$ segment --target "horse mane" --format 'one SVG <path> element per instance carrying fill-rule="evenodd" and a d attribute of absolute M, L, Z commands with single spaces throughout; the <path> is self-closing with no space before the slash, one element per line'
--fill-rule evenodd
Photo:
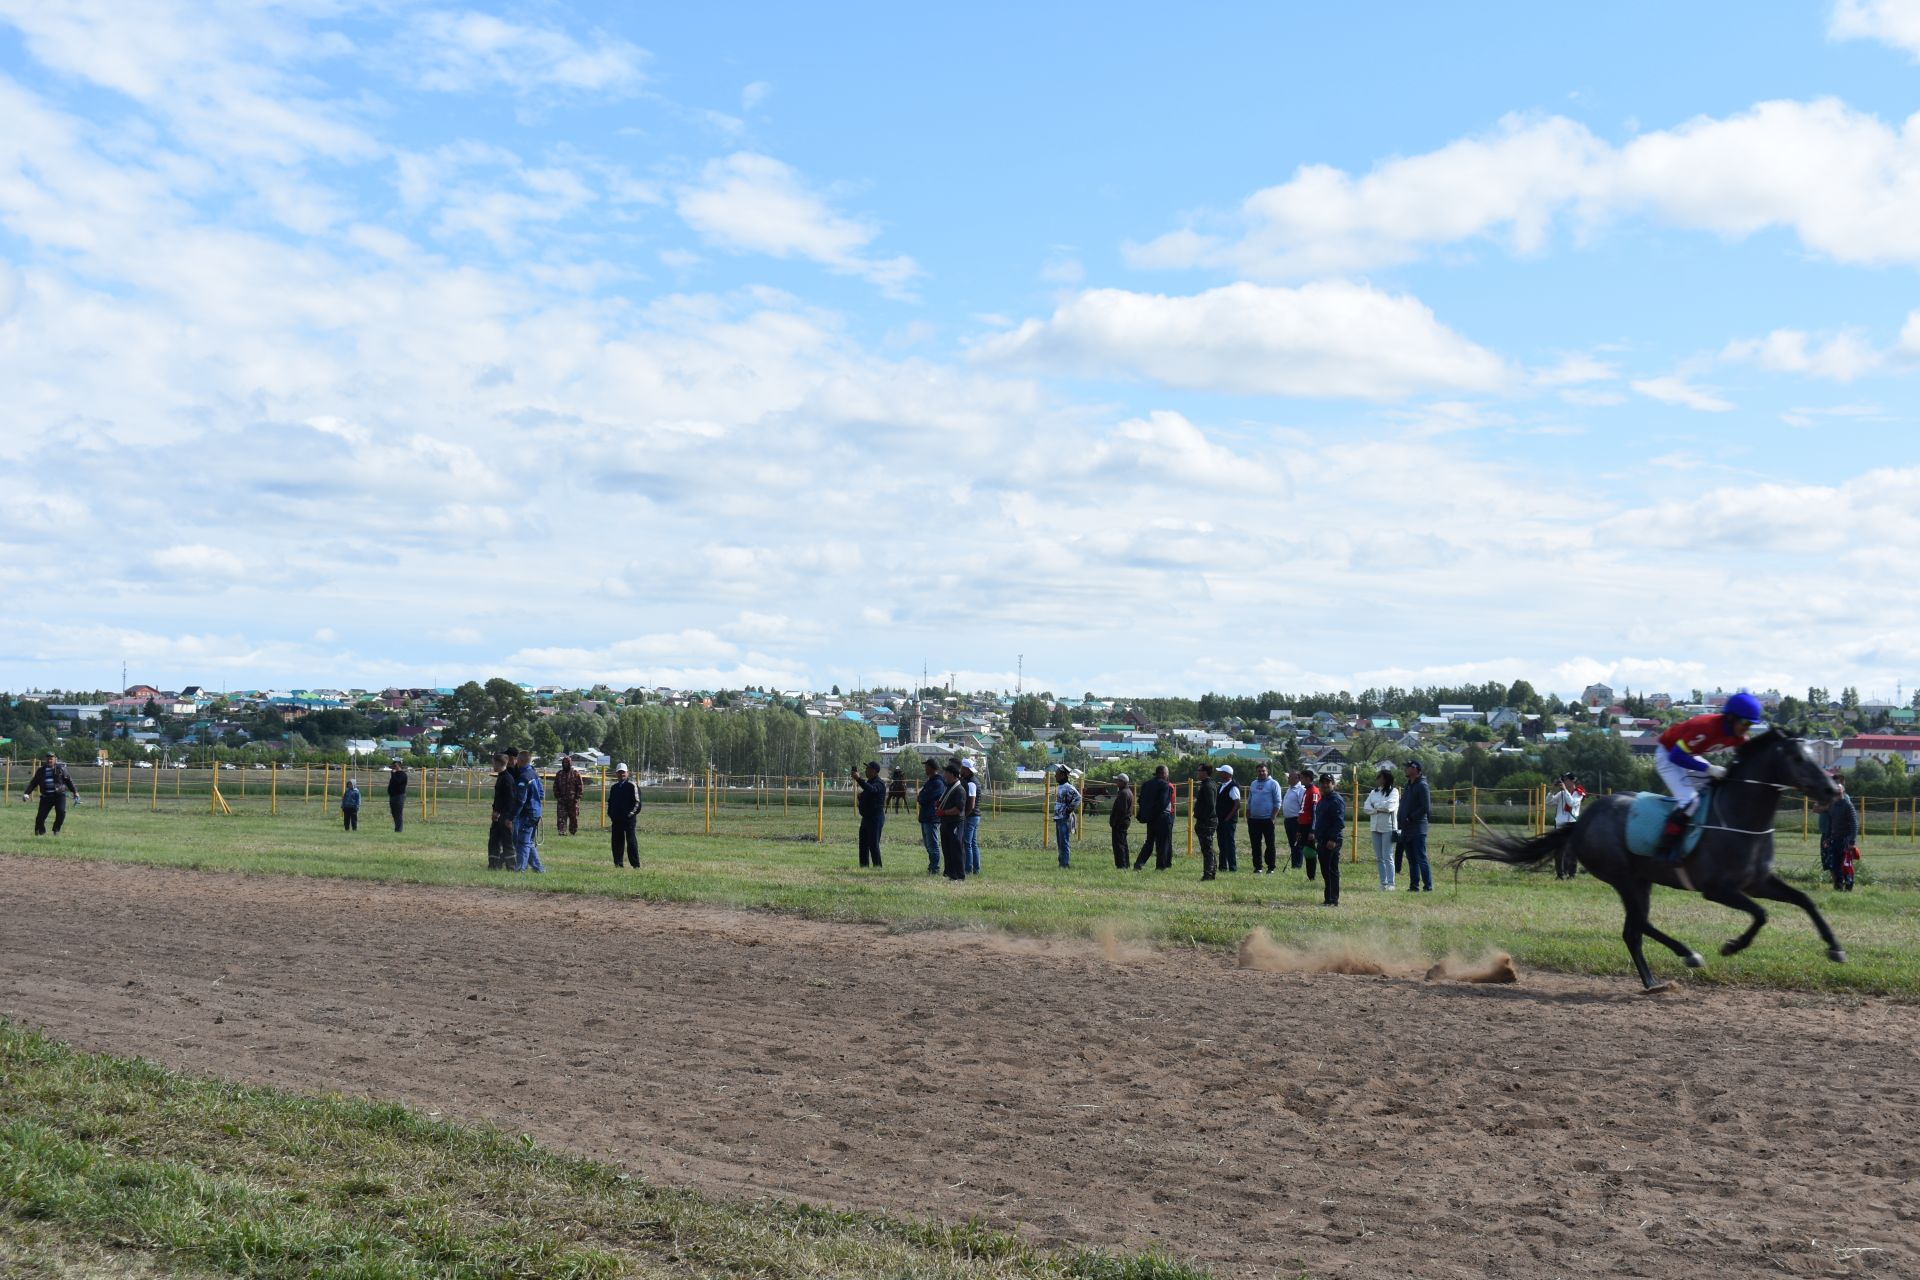
<path fill-rule="evenodd" d="M 1758 733 L 1753 735 L 1735 749 L 1736 759 L 1744 761 L 1782 743 L 1796 741 L 1798 736 L 1781 726 L 1770 726 Z"/>

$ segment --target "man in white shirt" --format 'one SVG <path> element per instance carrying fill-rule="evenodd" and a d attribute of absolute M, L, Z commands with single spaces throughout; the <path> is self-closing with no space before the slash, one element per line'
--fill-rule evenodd
<path fill-rule="evenodd" d="M 1289 785 L 1283 796 L 1281 809 L 1284 832 L 1289 848 L 1291 869 L 1299 869 L 1302 864 L 1301 842 L 1303 838 L 1300 821 L 1307 794 L 1307 787 L 1301 770 L 1289 774 Z"/>
<path fill-rule="evenodd" d="M 1569 772 L 1561 776 L 1547 798 L 1555 829 L 1571 825 L 1579 819 L 1584 792 L 1579 786 L 1575 774 Z M 1556 860 L 1556 879 L 1573 879 L 1577 872 L 1577 859 L 1571 851 L 1571 841 L 1562 845 Z"/>

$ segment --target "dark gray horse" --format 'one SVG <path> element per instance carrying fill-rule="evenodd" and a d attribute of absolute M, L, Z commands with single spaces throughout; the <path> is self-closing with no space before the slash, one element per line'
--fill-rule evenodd
<path fill-rule="evenodd" d="M 1802 790 L 1823 810 L 1837 798 L 1839 790 L 1792 734 L 1769 729 L 1741 746 L 1724 779 L 1718 782 L 1708 825 L 1691 855 L 1674 864 L 1630 853 L 1625 834 L 1632 795 L 1612 795 L 1588 801 L 1578 822 L 1532 838 L 1486 832 L 1468 843 L 1473 851 L 1454 860 L 1455 868 L 1472 859 L 1527 866 L 1556 856 L 1564 845 L 1591 873 L 1618 891 L 1626 912 L 1623 938 L 1646 990 L 1660 990 L 1669 984 L 1655 982 L 1643 953 L 1643 936 L 1663 944 L 1695 969 L 1705 964 L 1699 954 L 1648 922 L 1651 887 L 1658 885 L 1698 892 L 1711 901 L 1749 913 L 1753 921 L 1744 933 L 1722 945 L 1721 955 L 1732 955 L 1748 947 L 1768 919 L 1755 898 L 1791 903 L 1808 913 L 1835 963 L 1845 963 L 1845 952 L 1809 896 L 1775 875 L 1773 831 L 1781 791 Z"/>

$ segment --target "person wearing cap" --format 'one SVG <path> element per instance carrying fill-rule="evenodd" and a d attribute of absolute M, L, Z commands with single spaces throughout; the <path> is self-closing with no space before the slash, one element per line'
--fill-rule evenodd
<path fill-rule="evenodd" d="M 1254 874 L 1272 874 L 1276 865 L 1276 819 L 1283 811 L 1284 799 L 1280 785 L 1271 775 L 1267 763 L 1257 765 L 1255 780 L 1246 789 L 1246 811 Z M 1265 852 L 1264 868 L 1262 862 L 1262 848 Z"/>
<path fill-rule="evenodd" d="M 1204 762 L 1198 765 L 1191 793 L 1191 817 L 1193 833 L 1200 847 L 1202 858 L 1202 881 L 1211 881 L 1217 879 L 1217 860 L 1214 842 L 1218 804 L 1218 791 L 1213 779 L 1213 766 Z"/>
<path fill-rule="evenodd" d="M 965 796 L 965 812 L 961 828 L 962 845 L 965 856 L 965 869 L 968 875 L 979 875 L 981 870 L 978 835 L 981 818 L 981 788 L 975 759 L 963 758 L 961 762 L 961 781 Z"/>
<path fill-rule="evenodd" d="M 1304 785 L 1304 794 L 1299 820 L 1299 851 L 1307 879 L 1312 880 L 1316 876 L 1317 854 L 1316 846 L 1313 836 L 1313 824 L 1314 814 L 1321 797 L 1321 792 L 1310 769 L 1302 767 L 1301 778 Z"/>
<path fill-rule="evenodd" d="M 1578 786 L 1575 773 L 1567 772 L 1558 779 L 1548 797 L 1548 804 L 1556 830 L 1573 824 L 1579 819 L 1584 791 Z M 1578 862 L 1571 841 L 1562 843 L 1556 857 L 1556 879 L 1572 879 L 1576 875 Z"/>
<path fill-rule="evenodd" d="M 1234 779 L 1234 771 L 1230 765 L 1221 765 L 1216 771 L 1219 780 L 1218 787 L 1217 827 L 1220 871 L 1237 872 L 1237 829 L 1241 803 L 1241 791 Z"/>
<path fill-rule="evenodd" d="M 52 832 L 57 836 L 62 830 L 66 818 L 68 795 L 78 800 L 78 792 L 66 768 L 52 751 L 47 751 L 34 771 L 22 796 L 23 803 L 31 799 L 36 792 L 40 795 L 34 826 L 35 837 L 47 834 L 47 816 L 51 812 L 54 817 Z"/>
<path fill-rule="evenodd" d="M 1301 816 L 1306 803 L 1307 789 L 1304 771 L 1294 770 L 1288 774 L 1288 786 L 1283 794 L 1281 810 L 1285 837 L 1289 847 L 1289 869 L 1299 869 L 1302 865 L 1302 829 Z"/>
<path fill-rule="evenodd" d="M 1109 817 L 1113 857 L 1117 869 L 1126 870 L 1130 864 L 1129 832 L 1135 810 L 1135 796 L 1127 774 L 1119 774 L 1114 780 L 1116 789 Z"/>
<path fill-rule="evenodd" d="M 396 834 L 402 831 L 409 777 L 402 760 L 397 757 L 391 760 L 391 769 L 387 784 L 387 790 L 390 812 Z"/>
<path fill-rule="evenodd" d="M 1339 792 L 1335 776 L 1331 772 L 1321 773 L 1319 780 L 1320 796 L 1314 807 L 1312 838 L 1319 856 L 1323 893 L 1323 906 L 1338 906 L 1340 891 L 1340 859 L 1346 819 L 1346 802 Z"/>
<path fill-rule="evenodd" d="M 928 874 L 938 874 L 941 869 L 940 821 L 938 808 L 946 788 L 939 766 L 931 759 L 925 759 L 924 764 L 925 777 L 917 793 L 917 813 L 925 849 L 929 858 Z"/>
<path fill-rule="evenodd" d="M 881 838 L 884 826 L 887 783 L 882 778 L 879 763 L 870 760 L 865 766 L 864 778 L 858 769 L 849 770 L 856 787 L 856 807 L 859 817 L 859 867 L 882 867 Z"/>
<path fill-rule="evenodd" d="M 572 757 L 563 755 L 552 782 L 553 797 L 556 809 L 556 836 L 577 835 L 579 828 L 579 808 L 584 789 L 584 775 L 573 767 Z"/>
<path fill-rule="evenodd" d="M 1368 792 L 1363 804 L 1364 811 L 1368 816 L 1370 833 L 1382 891 L 1392 891 L 1396 889 L 1394 849 L 1400 793 L 1395 785 L 1394 772 L 1390 766 L 1382 765 L 1377 771 L 1376 787 Z"/>
<path fill-rule="evenodd" d="M 1056 786 L 1053 794 L 1052 813 L 1055 829 L 1058 866 L 1064 870 L 1070 866 L 1070 846 L 1073 823 L 1081 802 L 1080 792 L 1071 784 L 1071 772 L 1067 766 L 1061 765 L 1055 771 Z"/>
<path fill-rule="evenodd" d="M 494 792 L 491 807 L 488 840 L 488 870 L 513 870 L 516 862 L 516 849 L 512 817 L 515 805 L 515 782 L 512 752 L 497 751 L 491 756 L 495 774 Z"/>
<path fill-rule="evenodd" d="M 962 881 L 966 878 L 964 845 L 961 833 L 966 809 L 965 789 L 962 785 L 958 763 L 951 761 L 944 767 L 944 789 L 937 803 L 944 874 L 951 881 Z"/>
<path fill-rule="evenodd" d="M 1858 813 L 1853 801 L 1847 793 L 1844 778 L 1836 769 L 1831 776 L 1838 790 L 1838 796 L 1831 805 L 1820 813 L 1818 828 L 1820 858 L 1823 871 L 1830 876 L 1836 891 L 1851 888 L 1853 872 L 1849 856 L 1858 838 Z"/>
<path fill-rule="evenodd" d="M 1172 868 L 1172 836 L 1175 818 L 1176 794 L 1166 765 L 1157 765 L 1152 777 L 1140 789 L 1136 810 L 1146 829 L 1146 837 L 1133 869 L 1137 871 L 1143 869 L 1150 855 L 1154 857 L 1156 869 L 1162 871 Z"/>
<path fill-rule="evenodd" d="M 623 856 L 633 869 L 638 869 L 637 819 L 643 806 L 643 800 L 638 786 L 630 777 L 628 766 L 622 762 L 616 769 L 616 780 L 608 790 L 605 800 L 606 812 L 612 829 L 611 848 L 613 863 L 617 868 L 623 865 Z"/>
<path fill-rule="evenodd" d="M 1431 793 L 1419 759 L 1409 759 L 1405 764 L 1408 780 L 1401 792 L 1397 822 L 1406 863 L 1410 892 L 1432 891 L 1432 877 L 1427 851 L 1428 828 L 1431 815 Z"/>

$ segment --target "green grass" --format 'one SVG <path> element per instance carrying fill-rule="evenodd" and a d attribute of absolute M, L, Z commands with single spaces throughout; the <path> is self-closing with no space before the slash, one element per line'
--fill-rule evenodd
<path fill-rule="evenodd" d="M 975 1223 L 919 1223 L 763 1201 L 736 1204 L 654 1186 L 602 1164 L 557 1155 L 509 1132 L 445 1123 L 396 1105 L 292 1094 L 187 1078 L 141 1061 L 83 1054 L 0 1020 L 0 1268 L 10 1275 L 319 1277 L 331 1280 L 410 1280 L 428 1277 L 546 1277 L 579 1280 L 624 1276 L 1030 1278 L 1037 1280 L 1197 1280 L 1203 1273 L 1162 1255 L 1051 1254 Z"/>
<path fill-rule="evenodd" d="M 856 869 L 852 813 L 829 806 L 826 845 L 814 842 L 816 815 L 808 804 L 754 806 L 738 795 L 716 812 L 713 835 L 704 835 L 702 806 L 651 801 L 641 821 L 642 871 L 614 870 L 592 808 L 581 837 L 544 840 L 547 875 L 519 877 L 486 872 L 482 807 L 448 796 L 432 822 L 410 814 L 404 835 L 391 832 L 382 797 L 370 796 L 357 834 L 342 833 L 335 812 L 291 797 L 273 817 L 257 794 L 238 804 L 236 816 L 215 818 L 187 800 L 152 814 L 138 796 L 77 812 L 60 840 L 31 838 L 29 811 L 18 805 L 0 836 L 0 851 L 270 874 L 310 875 L 722 904 L 899 927 L 986 927 L 1033 935 L 1091 937 L 1110 929 L 1129 939 L 1173 945 L 1229 946 L 1258 924 L 1284 942 L 1305 943 L 1330 932 L 1367 937 L 1414 960 L 1502 948 L 1524 967 L 1627 976 L 1617 897 L 1589 877 L 1560 884 L 1550 874 L 1471 864 L 1455 879 L 1442 862 L 1464 844 L 1468 826 L 1438 826 L 1431 840 L 1438 894 L 1379 893 L 1369 851 L 1347 866 L 1341 909 L 1318 909 L 1320 890 L 1297 873 L 1197 882 L 1197 861 L 1180 857 L 1170 873 L 1116 871 L 1098 817 L 1064 873 L 1042 847 L 1038 811 L 990 815 L 981 829 L 986 876 L 958 885 L 928 875 L 911 814 L 888 819 L 883 872 Z M 1788 906 L 1768 906 L 1773 922 L 1750 951 L 1728 960 L 1713 950 L 1744 927 L 1745 917 L 1691 895 L 1662 891 L 1654 896 L 1655 922 L 1709 956 L 1711 965 L 1688 980 L 1920 997 L 1920 847 L 1883 836 L 1867 841 L 1858 891 L 1842 896 L 1820 885 L 1815 848 L 1788 825 L 1782 832 L 1780 866 L 1786 877 L 1813 892 L 1848 949 L 1852 964 L 1832 966 L 1805 916 Z M 1648 953 L 1663 974 L 1686 973 L 1662 948 Z"/>

